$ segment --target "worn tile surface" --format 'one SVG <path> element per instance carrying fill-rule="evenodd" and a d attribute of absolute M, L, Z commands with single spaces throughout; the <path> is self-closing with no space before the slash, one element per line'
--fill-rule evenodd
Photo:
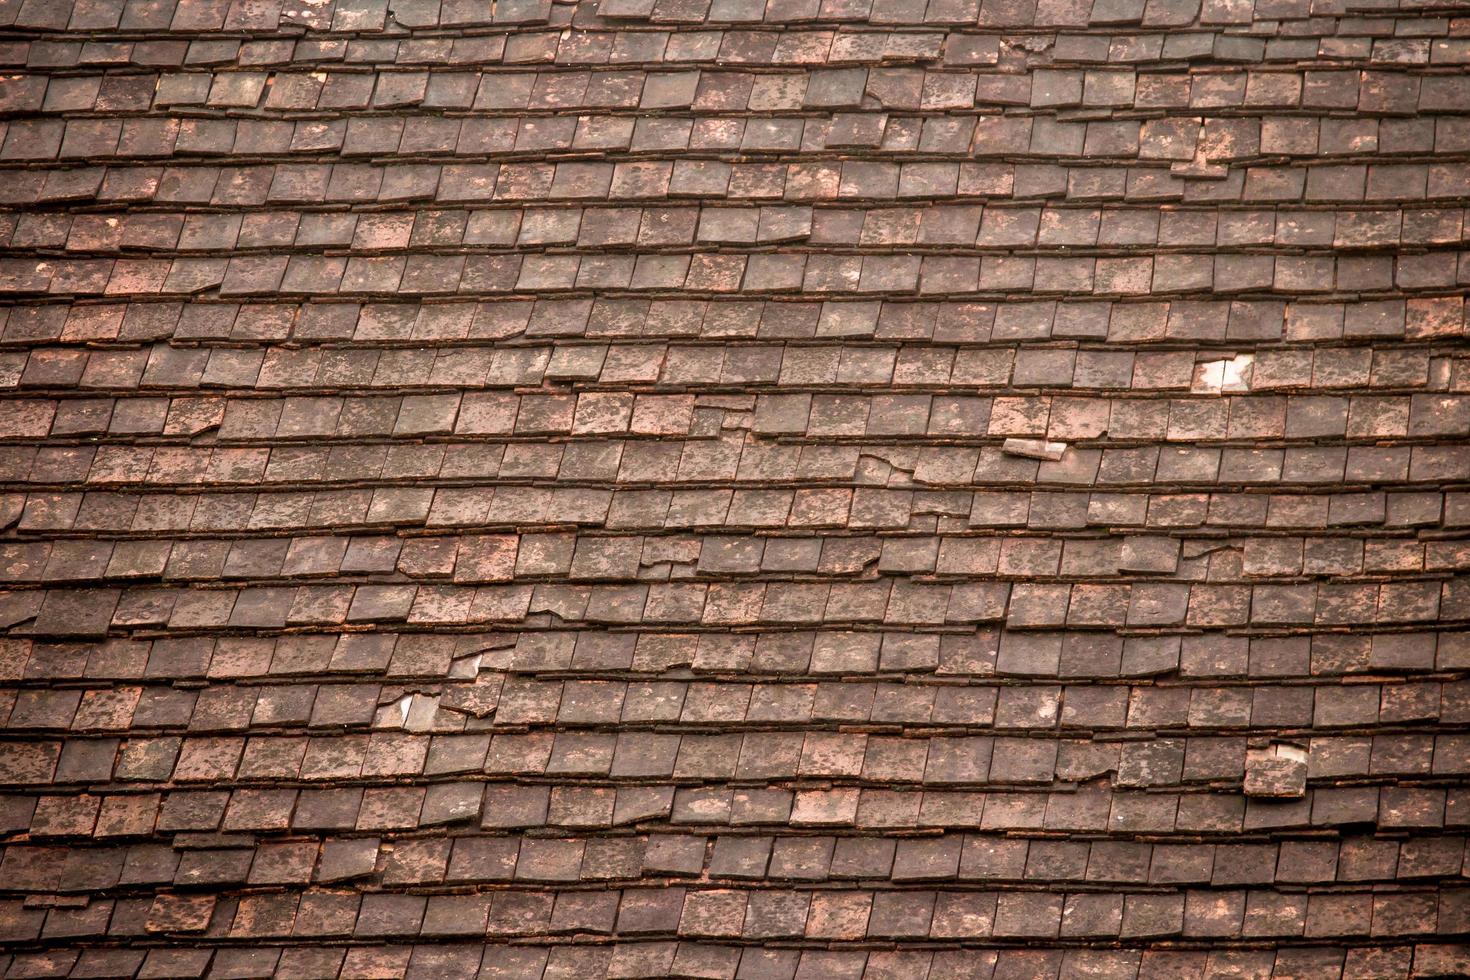
<path fill-rule="evenodd" d="M 1470 250 L 1470 7 L 1416 0 L 0 0 L 0 973 L 3 977 L 886 980 L 1382 979 L 1470 975 L 1470 577 Z"/>

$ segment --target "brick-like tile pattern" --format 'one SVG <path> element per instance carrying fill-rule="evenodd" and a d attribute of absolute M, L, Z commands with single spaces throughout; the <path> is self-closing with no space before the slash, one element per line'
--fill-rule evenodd
<path fill-rule="evenodd" d="M 0 0 L 0 977 L 248 980 L 1224 980 L 1401 980 L 1470 976 L 1470 7 L 1421 0 Z"/>

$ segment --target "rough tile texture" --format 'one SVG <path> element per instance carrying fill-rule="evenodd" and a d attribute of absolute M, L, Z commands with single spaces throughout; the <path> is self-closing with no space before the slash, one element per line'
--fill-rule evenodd
<path fill-rule="evenodd" d="M 1470 10 L 1406 0 L 0 0 L 0 804 L 0 975 L 12 978 L 739 978 L 743 980 L 1320 980 L 1470 975 L 1470 632 L 1470 372 L 1464 211 L 1470 191 Z"/>

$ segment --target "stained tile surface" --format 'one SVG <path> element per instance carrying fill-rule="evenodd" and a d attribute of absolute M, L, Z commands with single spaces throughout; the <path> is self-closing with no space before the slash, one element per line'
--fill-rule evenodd
<path fill-rule="evenodd" d="M 1467 977 L 1470 973 L 1470 362 L 1465 301 L 1470 281 L 1470 7 L 1399 0 L 0 0 L 0 977 L 943 980 Z"/>

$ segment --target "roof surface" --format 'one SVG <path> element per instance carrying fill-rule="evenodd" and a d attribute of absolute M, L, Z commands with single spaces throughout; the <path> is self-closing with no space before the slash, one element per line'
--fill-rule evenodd
<path fill-rule="evenodd" d="M 0 0 L 0 869 L 0 975 L 13 978 L 739 978 L 743 980 L 1337 980 L 1470 975 L 1470 632 L 1470 354 L 1466 342 L 1470 23 L 1447 5 L 1390 0 L 24 0 Z"/>

